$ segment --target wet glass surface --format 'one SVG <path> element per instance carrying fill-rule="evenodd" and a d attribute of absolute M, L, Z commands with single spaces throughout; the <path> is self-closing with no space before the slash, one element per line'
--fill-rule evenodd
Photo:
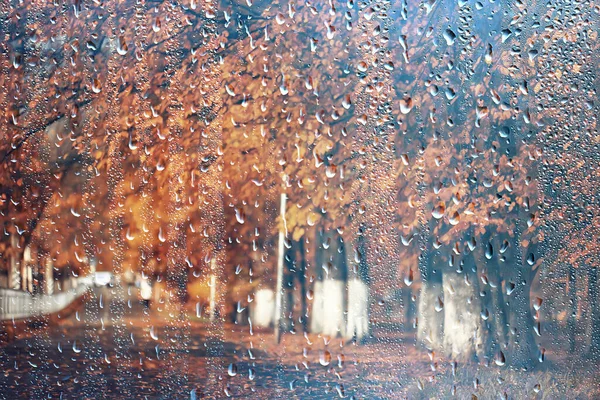
<path fill-rule="evenodd" d="M 600 217 L 598 108 L 599 6 L 590 1 L 423 0 L 341 1 L 234 0 L 6 1 L 0 7 L 0 398 L 320 398 L 389 399 L 474 398 L 599 399 L 600 317 L 598 282 Z"/>

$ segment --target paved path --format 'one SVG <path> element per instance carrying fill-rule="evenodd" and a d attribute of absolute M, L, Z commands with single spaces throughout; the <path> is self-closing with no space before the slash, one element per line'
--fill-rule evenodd
<path fill-rule="evenodd" d="M 154 304 L 150 312 L 145 312 L 135 287 L 118 295 L 113 288 L 96 289 L 81 308 L 58 325 L 45 326 L 43 321 L 25 337 L 21 337 L 0 349 L 0 399 L 35 399 L 52 398 L 75 399 L 166 399 L 221 398 L 229 397 L 270 399 L 311 398 L 317 399 L 348 398 L 359 388 L 361 393 L 371 392 L 370 398 L 379 398 L 372 393 L 380 390 L 375 381 L 371 384 L 359 370 L 363 364 L 353 363 L 352 349 L 340 347 L 339 340 L 332 341 L 326 354 L 321 339 L 310 345 L 301 334 L 284 336 L 283 346 L 275 346 L 271 331 L 249 333 L 249 326 L 211 325 L 180 313 L 177 309 L 166 311 L 166 305 Z"/>
<path fill-rule="evenodd" d="M 27 335 L 0 349 L 0 398 L 8 399 L 25 398 L 184 398 L 205 397 L 212 390 L 223 390 L 213 385 L 226 370 L 227 359 L 218 353 L 234 354 L 238 351 L 234 345 L 207 335 L 193 322 L 188 321 L 186 317 L 176 312 L 158 311 L 146 312 L 138 299 L 137 289 L 133 288 L 123 295 L 117 295 L 114 288 L 95 289 L 85 305 L 57 326 L 44 326 L 43 320 Z M 215 334 L 219 335 L 219 329 L 215 329 Z"/>
<path fill-rule="evenodd" d="M 404 338 L 394 334 L 397 327 L 378 333 L 378 340 L 360 346 L 338 339 L 329 339 L 312 335 L 305 337 L 300 333 L 284 335 L 281 345 L 275 345 L 272 330 L 250 332 L 249 326 L 210 324 L 197 320 L 192 306 L 190 315 L 182 313 L 178 307 L 155 303 L 147 313 L 138 299 L 137 289 L 118 293 L 112 288 L 95 289 L 81 308 L 58 325 L 44 326 L 43 320 L 28 334 L 0 348 L 0 399 L 194 399 L 207 398 L 302 399 L 363 398 L 374 399 L 414 399 L 447 398 L 456 390 L 455 398 L 497 398 L 498 393 L 508 392 L 510 398 L 572 398 L 598 398 L 598 390 L 592 391 L 598 375 L 580 375 L 560 386 L 555 383 L 566 380 L 550 371 L 524 372 L 480 364 L 459 365 L 456 376 L 451 373 L 451 363 L 436 356 L 431 362 L 426 353 Z M 543 391 L 536 395 L 533 388 L 543 382 Z M 474 378 L 481 382 L 477 389 L 473 387 Z"/>

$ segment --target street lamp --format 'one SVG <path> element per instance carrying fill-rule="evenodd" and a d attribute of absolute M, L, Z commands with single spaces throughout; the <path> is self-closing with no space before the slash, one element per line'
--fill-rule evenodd
<path fill-rule="evenodd" d="M 282 185 L 283 189 L 280 198 L 280 210 L 281 224 L 279 228 L 278 256 L 277 267 L 277 274 L 275 296 L 275 311 L 274 322 L 275 338 L 278 344 L 280 342 L 280 331 L 281 329 L 280 324 L 282 309 L 282 297 L 284 254 L 284 241 L 287 234 L 286 211 L 286 203 L 287 199 L 285 191 L 289 179 L 288 175 L 283 174 L 282 179 L 283 180 Z"/>

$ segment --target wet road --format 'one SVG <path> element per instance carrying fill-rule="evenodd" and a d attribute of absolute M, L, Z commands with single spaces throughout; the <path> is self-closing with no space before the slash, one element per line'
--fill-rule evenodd
<path fill-rule="evenodd" d="M 233 354 L 239 351 L 236 346 L 219 340 L 219 328 L 213 329 L 215 335 L 208 336 L 183 314 L 176 309 L 167 310 L 168 306 L 163 304 L 160 308 L 147 312 L 138 299 L 137 289 L 131 288 L 120 295 L 114 289 L 102 288 L 93 290 L 85 304 L 58 325 L 45 327 L 43 321 L 25 337 L 19 337 L 5 347 L 0 348 L 0 399 L 28 398 L 171 398 L 212 397 L 212 391 L 221 389 L 214 386 L 227 360 L 219 355 L 224 353 Z"/>
<path fill-rule="evenodd" d="M 537 393 L 532 390 L 541 382 L 552 382 L 556 379 L 552 370 L 531 372 L 515 371 L 475 364 L 459 365 L 456 377 L 451 371 L 450 363 L 420 350 L 414 343 L 394 334 L 395 329 L 377 333 L 379 338 L 362 345 L 315 335 L 285 334 L 280 345 L 275 344 L 272 330 L 251 330 L 249 326 L 208 322 L 197 319 L 193 305 L 185 314 L 177 304 L 153 304 L 150 311 L 146 311 L 138 298 L 137 288 L 118 293 L 112 288 L 95 289 L 79 309 L 56 325 L 44 326 L 42 321 L 37 328 L 6 345 L 0 346 L 0 399 L 159 399 L 240 398 L 265 399 L 330 399 L 334 398 L 387 399 L 472 398 L 497 398 L 500 389 L 509 393 L 508 398 L 595 398 L 595 394 L 577 392 L 581 387 L 590 388 L 597 379 L 596 375 L 582 376 L 560 387 L 555 384 L 541 386 L 548 391 Z M 475 389 L 474 379 L 481 383 Z"/>
<path fill-rule="evenodd" d="M 302 337 L 288 337 L 288 347 L 275 347 L 271 331 L 249 333 L 249 327 L 226 326 L 218 322 L 209 324 L 181 311 L 178 305 L 154 304 L 149 311 L 142 306 L 137 289 L 130 288 L 118 293 L 116 289 L 94 288 L 81 307 L 57 325 L 44 326 L 43 320 L 27 334 L 0 348 L 0 399 L 33 399 L 52 398 L 75 399 L 139 399 L 250 398 L 318 398 L 347 397 L 335 353 L 325 355 L 323 351 L 313 351 L 309 361 L 304 355 L 311 349 L 302 346 Z"/>
<path fill-rule="evenodd" d="M 115 289 L 95 288 L 80 308 L 57 325 L 39 326 L 0 349 L 0 399 L 33 399 L 52 398 L 75 399 L 135 399 L 254 398 L 350 398 L 356 389 L 372 398 L 390 398 L 374 395 L 382 390 L 380 381 L 368 378 L 367 363 L 359 363 L 351 348 L 343 348 L 341 339 L 327 342 L 320 338 L 307 339 L 300 335 L 285 335 L 281 346 L 275 345 L 271 331 L 250 330 L 248 326 L 226 325 L 199 320 L 193 311 L 189 314 L 182 313 L 177 305 L 153 304 L 150 311 L 145 310 L 134 287 L 117 293 Z"/>

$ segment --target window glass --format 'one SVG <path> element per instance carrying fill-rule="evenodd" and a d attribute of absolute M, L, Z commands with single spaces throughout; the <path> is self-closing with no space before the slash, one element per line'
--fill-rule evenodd
<path fill-rule="evenodd" d="M 572 399 L 600 398 L 597 364 L 600 358 L 599 253 L 600 222 L 598 113 L 599 7 L 593 1 L 421 0 L 329 0 L 325 1 L 261 0 L 66 0 L 0 2 L 0 398 L 278 398 L 429 399 L 433 398 Z"/>

